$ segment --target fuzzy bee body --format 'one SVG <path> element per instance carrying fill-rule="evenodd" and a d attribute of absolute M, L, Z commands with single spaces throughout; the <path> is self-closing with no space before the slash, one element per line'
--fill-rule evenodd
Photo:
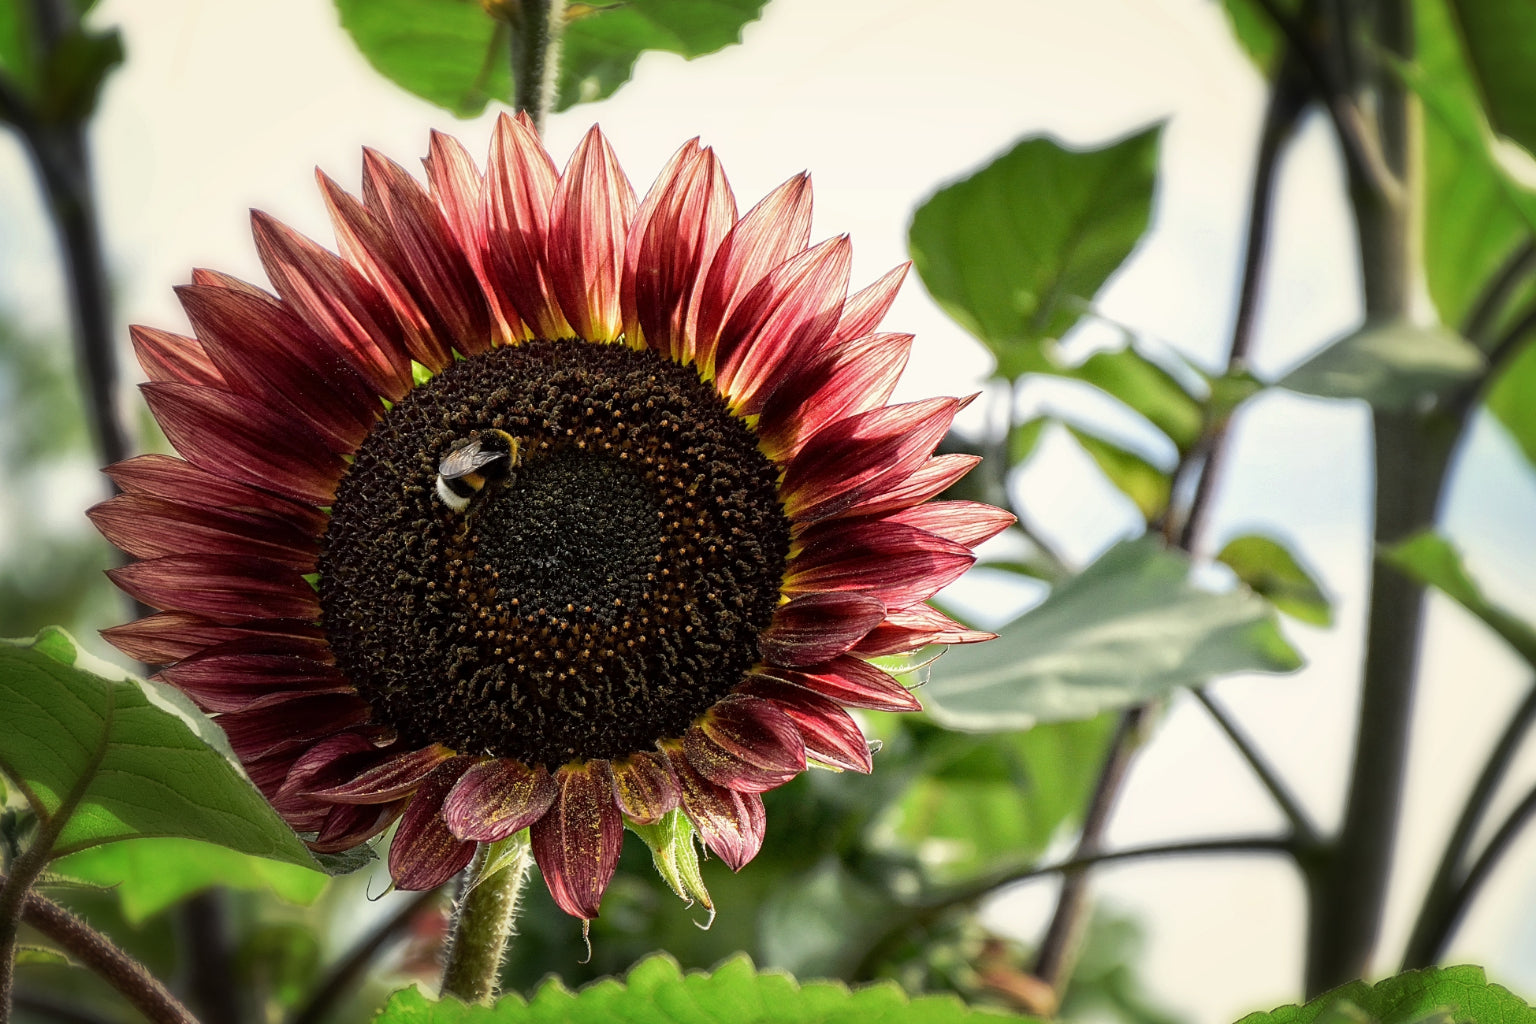
<path fill-rule="evenodd" d="M 435 489 L 440 500 L 451 509 L 462 512 L 489 483 L 507 480 L 520 461 L 520 445 L 517 439 L 502 430 L 491 429 L 480 432 L 478 436 L 452 449 L 439 463 Z"/>

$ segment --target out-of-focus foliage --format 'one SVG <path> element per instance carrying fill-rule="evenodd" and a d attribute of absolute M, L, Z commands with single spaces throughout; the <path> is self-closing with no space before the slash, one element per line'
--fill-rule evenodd
<path fill-rule="evenodd" d="M 1372 985 L 1357 981 L 1327 993 L 1303 1005 L 1281 1007 L 1267 1013 L 1255 1013 L 1243 1018 L 1238 1024 L 1428 1024 L 1529 1024 L 1536 1019 L 1536 1009 L 1501 986 L 1487 983 L 1483 970 L 1472 965 L 1407 972 Z"/>
<path fill-rule="evenodd" d="M 1281 612 L 1312 625 L 1327 627 L 1333 624 L 1331 603 L 1315 577 L 1284 545 L 1268 536 L 1246 535 L 1230 540 L 1216 557 L 1230 568 L 1245 585 L 1267 599 Z"/>
<path fill-rule="evenodd" d="M 32 116 L 47 124 L 85 120 L 94 110 L 102 83 L 113 68 L 122 62 L 125 53 L 117 30 L 93 31 L 78 21 L 64 29 L 52 47 L 39 46 L 33 5 L 19 0 L 10 0 L 0 5 L 0 82 L 26 103 Z M 78 18 L 95 6 L 95 0 L 69 0 Z M 9 119 L 5 105 L 0 103 L 0 124 Z"/>
<path fill-rule="evenodd" d="M 1334 342 L 1287 374 L 1279 383 L 1290 390 L 1322 397 L 1363 399 L 1377 409 L 1400 411 L 1424 406 L 1438 394 L 1474 379 L 1484 370 L 1485 361 L 1478 349 L 1458 334 L 1444 329 L 1393 324 L 1367 327 Z"/>

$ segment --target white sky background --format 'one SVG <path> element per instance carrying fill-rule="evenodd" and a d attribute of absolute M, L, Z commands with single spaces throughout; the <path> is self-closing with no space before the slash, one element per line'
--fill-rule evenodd
<path fill-rule="evenodd" d="M 741 46 L 692 63 L 652 54 L 612 100 L 551 117 L 547 142 L 560 163 L 593 120 L 600 121 L 639 192 L 681 141 L 698 134 L 720 154 L 743 209 L 802 167 L 815 176 L 817 237 L 851 232 L 857 285 L 905 259 L 906 222 L 924 196 L 1032 133 L 1093 145 L 1167 118 L 1154 230 L 1102 297 L 1102 312 L 1215 367 L 1224 357 L 1263 89 L 1210 0 L 967 0 L 772 0 Z M 130 60 L 109 84 L 96 128 L 96 157 L 120 320 L 185 329 L 170 288 L 204 265 L 262 281 L 245 213 L 256 205 L 330 245 L 329 225 L 311 173 L 316 164 L 355 189 L 365 143 L 414 168 L 432 127 L 450 130 L 483 155 L 492 115 L 464 123 L 386 83 L 350 46 L 325 0 L 103 0 L 97 22 L 123 26 Z M 1331 632 L 1286 625 L 1313 666 L 1295 677 L 1230 680 L 1217 689 L 1320 821 L 1332 826 L 1340 812 L 1344 753 L 1352 741 L 1370 495 L 1363 406 L 1266 395 L 1241 417 L 1208 544 L 1257 528 L 1289 538 L 1337 598 L 1338 625 Z M 1296 998 L 1301 980 L 1302 889 L 1284 861 L 1205 859 L 1132 864 L 1097 873 L 1095 892 L 1142 915 L 1150 936 L 1143 971 L 1158 999 L 1199 1022 L 1220 1022 Z M 1460 611 L 1435 602 L 1401 856 L 1383 971 L 1389 971 L 1450 819 L 1503 715 L 1528 685 L 1523 668 Z M 1311 123 L 1285 165 L 1272 259 L 1256 340 L 1258 372 L 1271 375 L 1353 325 L 1359 313 L 1352 238 L 1334 153 L 1323 124 Z M 1197 705 L 1178 700 L 1136 764 L 1109 833 L 1115 845 L 1280 828 L 1282 819 Z M 1532 477 L 1499 429 L 1482 424 L 1450 509 L 1450 530 L 1490 592 L 1533 616 Z M 1038 521 L 1080 562 L 1135 528 L 1134 512 L 1058 437 L 1015 482 Z M 20 150 L 0 139 L 0 307 L 44 328 L 63 321 L 51 245 Z M 1462 932 L 1451 959 L 1480 962 L 1515 991 L 1536 992 L 1536 900 L 1530 839 L 1513 851 Z M 931 303 L 914 275 L 884 325 L 919 337 L 899 398 L 977 390 L 991 358 Z M 992 922 L 1030 932 L 1049 902 L 1044 884 L 996 905 Z M 956 587 L 956 601 L 1002 619 L 1022 600 L 983 582 Z M 1111 334 L 1089 328 L 1073 346 L 1109 343 Z M 1519 781 L 1536 775 L 1528 757 Z M 82 487 L 78 508 L 96 499 Z"/>

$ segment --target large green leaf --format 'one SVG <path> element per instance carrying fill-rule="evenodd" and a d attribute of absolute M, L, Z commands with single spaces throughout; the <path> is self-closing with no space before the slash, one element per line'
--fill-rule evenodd
<path fill-rule="evenodd" d="M 971 1009 L 952 996 L 909 997 L 894 984 L 884 983 L 852 990 L 834 982 L 799 983 L 789 975 L 777 972 L 758 973 L 748 959 L 738 955 L 710 973 L 683 974 L 674 960 L 659 954 L 636 964 L 622 983 L 608 978 L 573 993 L 557 980 L 546 981 L 529 1001 L 516 994 L 504 995 L 494 1007 L 468 1006 L 454 999 L 433 1002 L 414 988 L 396 993 L 376 1019 L 376 1024 L 609 1024 L 821 1024 L 946 1024 L 950 1022 L 1021 1021 L 1027 1018 Z"/>
<path fill-rule="evenodd" d="M 1238 1024 L 1311 1024 L 1316 1021 L 1339 1024 L 1531 1024 L 1536 1021 L 1536 1010 L 1505 988 L 1487 982 L 1483 970 L 1473 965 L 1406 972 L 1372 986 L 1358 980 L 1326 993 L 1302 1006 L 1293 1005 L 1246 1016 Z"/>
<path fill-rule="evenodd" d="M 69 878 L 113 889 L 118 896 L 126 920 L 137 925 L 194 893 L 215 886 L 251 891 L 269 891 L 290 903 L 307 904 L 317 898 L 328 880 L 325 874 L 304 867 L 243 854 L 221 846 L 175 838 L 143 838 L 93 847 L 58 860 L 53 869 Z"/>
<path fill-rule="evenodd" d="M 1452 8 L 1460 27 L 1471 70 L 1490 122 L 1495 129 L 1536 153 L 1536 77 L 1531 76 L 1531 57 L 1536 51 L 1536 5 L 1508 0 L 1452 0 Z"/>
<path fill-rule="evenodd" d="M 1278 384 L 1293 391 L 1332 398 L 1361 398 L 1380 410 L 1412 410 L 1436 395 L 1473 379 L 1482 372 L 1485 361 L 1480 351 L 1459 335 L 1442 328 L 1419 327 L 1405 324 L 1370 325 L 1331 344 L 1288 373 Z"/>
<path fill-rule="evenodd" d="M 152 683 L 136 680 L 81 651 L 69 635 L 58 629 L 46 629 L 30 640 L 0 642 L 0 770 L 49 815 L 72 797 L 77 802 L 54 847 L 59 855 L 122 839 L 150 836 L 175 836 L 215 843 L 245 853 L 308 867 L 316 865 L 303 845 L 239 770 L 221 733 L 178 693 Z"/>
<path fill-rule="evenodd" d="M 1328 597 L 1312 575 L 1286 547 L 1271 538 L 1259 535 L 1245 535 L 1232 539 L 1222 550 L 1216 559 L 1232 569 L 1239 579 L 1251 589 L 1265 597 L 1280 611 L 1303 622 L 1319 626 L 1329 626 L 1332 622 L 1332 609 Z"/>
<path fill-rule="evenodd" d="M 909 249 L 927 290 L 946 311 L 985 344 L 997 358 L 997 375 L 1011 379 L 1035 369 L 1051 369 L 1041 348 L 1047 340 L 1059 338 L 1076 323 L 1099 288 L 1130 254 L 1148 225 L 1155 182 L 1160 127 L 1153 127 L 1099 150 L 1071 150 L 1048 138 L 1027 139 L 971 176 L 941 189 L 916 211 L 909 230 Z"/>
<path fill-rule="evenodd" d="M 1058 587 L 1043 603 L 1001 629 L 998 640 L 952 649 L 934 665 L 929 685 L 922 691 L 929 712 L 951 728 L 982 732 L 1026 728 L 1035 722 L 1091 717 L 1104 710 L 1143 703 L 1180 687 L 1200 686 L 1217 677 L 1244 671 L 1283 672 L 1299 668 L 1300 658 L 1279 633 L 1274 609 L 1247 589 L 1213 594 L 1191 585 L 1189 558 L 1146 537 L 1116 545 L 1078 576 Z"/>
<path fill-rule="evenodd" d="M 1459 553 L 1449 541 L 1430 532 L 1423 532 L 1381 552 L 1382 559 L 1424 584 L 1437 588 L 1489 626 L 1532 666 L 1536 668 L 1536 628 L 1488 600 L 1466 570 Z"/>
<path fill-rule="evenodd" d="M 376 70 L 407 90 L 464 118 L 478 115 L 492 99 L 512 102 L 509 29 L 487 14 L 480 0 L 335 0 L 342 24 Z M 758 17 L 765 0 L 625 0 L 619 3 L 582 5 L 583 13 L 566 27 L 562 45 L 557 110 L 606 97 L 628 80 L 641 53 L 648 50 L 668 51 L 691 59 L 739 41 L 743 26 Z"/>

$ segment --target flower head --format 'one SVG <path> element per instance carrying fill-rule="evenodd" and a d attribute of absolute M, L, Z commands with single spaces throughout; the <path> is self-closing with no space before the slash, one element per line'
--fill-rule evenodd
<path fill-rule="evenodd" d="M 977 503 L 928 501 L 971 468 L 972 457 L 932 454 L 964 400 L 886 405 L 913 339 L 875 330 L 900 285 L 901 269 L 850 296 L 847 238 L 809 245 L 811 185 L 796 176 L 741 217 L 715 154 L 689 141 L 640 203 L 596 127 L 559 174 L 526 120 L 501 118 L 484 175 L 451 137 L 433 136 L 424 187 L 398 165 L 367 151 L 361 200 L 319 177 L 336 226 L 339 257 L 257 212 L 256 246 L 276 294 L 203 270 L 179 293 L 196 337 L 135 327 L 148 404 L 181 458 L 148 454 L 108 468 L 123 493 L 91 511 L 104 535 L 139 560 L 110 574 L 120 588 L 160 611 L 105 635 L 216 716 L 254 781 L 316 851 L 346 850 L 400 820 L 388 864 L 400 888 L 431 888 L 465 866 L 475 847 L 530 828 L 532 850 L 555 900 L 570 914 L 592 919 L 617 863 L 625 821 L 643 827 L 680 808 L 707 847 L 737 870 L 756 854 L 765 832 L 761 795 L 814 764 L 867 773 L 871 755 L 847 708 L 914 710 L 918 702 L 871 658 L 983 638 L 923 604 L 974 562 L 972 547 L 1012 522 L 1008 514 Z"/>

